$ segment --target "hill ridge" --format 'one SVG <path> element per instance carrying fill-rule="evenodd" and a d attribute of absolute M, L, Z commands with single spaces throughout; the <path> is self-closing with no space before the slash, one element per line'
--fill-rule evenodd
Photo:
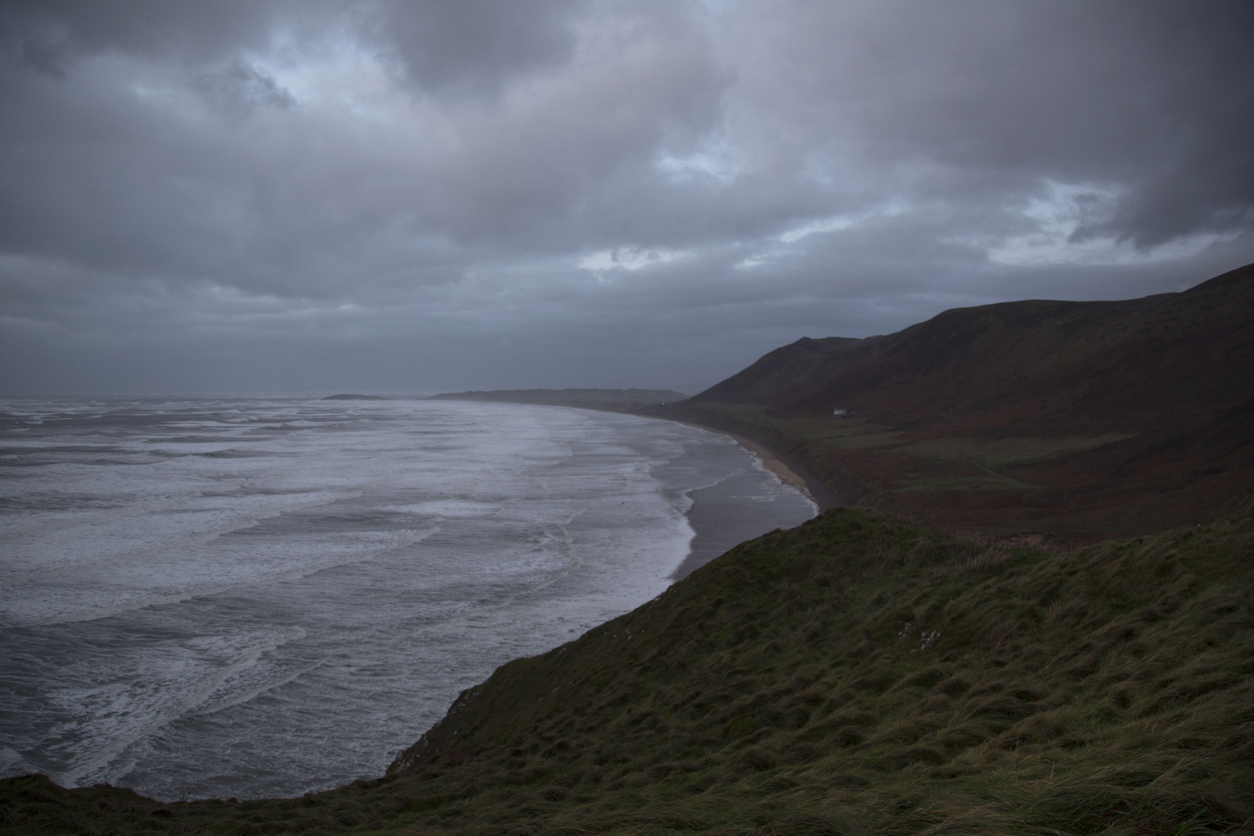
<path fill-rule="evenodd" d="M 1254 482 L 1254 423 L 1231 419 L 1254 394 L 1254 265 L 1246 265 L 1179 293 L 1110 302 L 1021 301 L 949 310 L 893 334 L 864 338 L 804 338 L 768 353 L 747 368 L 686 401 L 645 411 L 747 436 L 780 451 L 822 481 L 839 502 L 880 508 L 948 527 L 978 527 L 1007 532 L 1046 531 L 1080 541 L 1162 530 L 1199 521 L 1217 504 Z"/>
<path fill-rule="evenodd" d="M 1104 420 L 1139 421 L 1134 407 L 1159 416 L 1168 401 L 1174 410 L 1195 414 L 1242 398 L 1225 398 L 1225 390 L 1254 391 L 1254 265 L 1246 265 L 1182 292 L 1121 301 L 1082 302 L 1027 300 L 948 310 L 893 334 L 855 340 L 847 338 L 803 339 L 769 353 L 737 374 L 694 396 L 692 402 L 756 403 L 789 413 L 822 414 L 840 406 L 881 413 L 901 423 L 944 424 L 937 410 L 975 412 L 997 408 L 1037 408 L 1046 395 L 1087 398 L 1085 404 Z M 1118 386 L 1106 395 L 1101 384 L 1115 380 Z M 1042 411 L 1046 419 L 1061 414 L 1057 408 Z M 1129 369 L 1134 355 L 1143 368 Z"/>

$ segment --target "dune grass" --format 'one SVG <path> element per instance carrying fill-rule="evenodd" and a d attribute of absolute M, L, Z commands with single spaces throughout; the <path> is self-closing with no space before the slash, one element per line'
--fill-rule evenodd
<path fill-rule="evenodd" d="M 0 782 L 4 833 L 439 833 L 1068 834 L 1197 834 L 1254 831 L 1254 527 L 1249 496 L 1229 514 L 1197 529 L 1061 552 L 1015 549 L 980 538 L 942 535 L 875 512 L 846 508 L 738 547 L 640 608 L 542 656 L 511 662 L 459 699 L 447 715 L 380 779 L 294 800 L 160 804 L 111 787 L 65 791 L 38 777 Z"/>

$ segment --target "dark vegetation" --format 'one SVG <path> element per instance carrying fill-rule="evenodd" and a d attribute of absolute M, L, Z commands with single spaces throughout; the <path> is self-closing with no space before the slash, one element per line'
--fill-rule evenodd
<path fill-rule="evenodd" d="M 770 353 L 737 375 L 682 403 L 643 410 L 648 414 L 678 419 L 739 433 L 774 448 L 823 481 L 838 502 L 880 508 L 948 529 L 978 528 L 1006 533 L 1042 532 L 1080 543 L 1195 524 L 1254 481 L 1254 264 L 1182 292 L 1120 302 L 1027 301 L 953 310 L 892 335 L 862 339 L 804 339 Z"/>
<path fill-rule="evenodd" d="M 1254 834 L 1254 445 L 1254 268 L 1246 268 L 1178 294 L 1120 303 L 1029 302 L 953 311 L 895 335 L 864 340 L 802 340 L 684 404 L 633 409 L 739 432 L 784 453 L 822 479 L 849 506 L 737 547 L 644 606 L 542 656 L 512 662 L 460 697 L 448 714 L 378 779 L 299 799 L 162 804 L 107 785 L 67 791 L 37 776 L 0 781 L 0 833 L 192 833 L 783 834 Z M 1073 546 L 1115 532 L 1126 538 Z"/>

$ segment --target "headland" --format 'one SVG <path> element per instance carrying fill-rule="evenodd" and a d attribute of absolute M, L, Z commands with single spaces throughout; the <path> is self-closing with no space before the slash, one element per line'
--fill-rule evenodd
<path fill-rule="evenodd" d="M 682 403 L 641 404 L 630 411 L 739 434 L 811 472 L 841 505 L 802 525 L 744 543 L 678 581 L 653 601 L 541 656 L 513 661 L 461 696 L 446 715 L 380 777 L 298 800 L 161 804 L 109 786 L 66 791 L 37 776 L 0 781 L 4 825 L 12 834 L 107 831 L 230 833 L 300 832 L 534 834 L 1021 834 L 1243 833 L 1254 819 L 1254 562 L 1254 271 L 1253 264 L 1176 294 L 1110 303 L 1022 302 L 950 311 L 891 336 L 800 341 L 770 353 L 739 374 Z"/>

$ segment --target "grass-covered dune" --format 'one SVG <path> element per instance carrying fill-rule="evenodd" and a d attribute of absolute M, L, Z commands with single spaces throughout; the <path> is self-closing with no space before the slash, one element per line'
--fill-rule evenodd
<path fill-rule="evenodd" d="M 564 833 L 957 834 L 1170 834 L 1251 832 L 1254 807 L 1254 502 L 1249 494 L 1212 523 L 1182 531 L 1068 551 L 1038 551 L 933 532 L 873 511 L 833 510 L 800 527 L 743 544 L 636 610 L 542 656 L 511 662 L 459 699 L 446 718 L 396 761 L 387 777 L 293 800 L 161 804 L 106 786 L 68 792 L 38 777 L 0 781 L 4 833 L 200 833 L 378 832 L 519 834 Z"/>

